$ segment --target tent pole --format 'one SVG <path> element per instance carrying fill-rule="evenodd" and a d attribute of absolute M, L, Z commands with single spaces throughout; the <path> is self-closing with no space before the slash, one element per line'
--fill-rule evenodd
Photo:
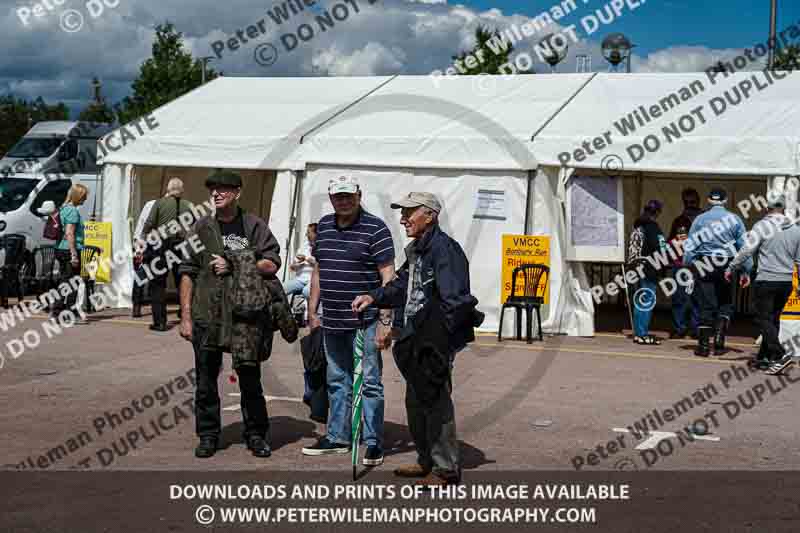
<path fill-rule="evenodd" d="M 284 270 L 282 278 L 282 282 L 286 280 L 286 276 L 288 269 L 290 248 L 293 234 L 296 223 L 296 210 L 300 184 L 303 171 L 298 171 L 295 175 L 295 186 L 293 194 L 292 205 L 289 224 L 289 231 L 286 242 L 286 247 L 284 265 Z"/>
<path fill-rule="evenodd" d="M 627 277 L 625 269 L 625 262 L 621 263 L 621 267 L 623 275 L 623 279 L 625 279 L 624 287 L 626 296 L 626 308 L 628 309 L 628 313 L 632 330 L 633 337 L 635 333 L 633 322 L 633 317 L 631 308 L 631 304 L 630 295 L 628 289 Z"/>
<path fill-rule="evenodd" d="M 528 170 L 528 177 L 526 197 L 525 204 L 525 218 L 523 234 L 527 235 L 529 231 L 530 213 L 530 207 L 531 191 L 533 180 L 533 173 L 536 170 Z"/>

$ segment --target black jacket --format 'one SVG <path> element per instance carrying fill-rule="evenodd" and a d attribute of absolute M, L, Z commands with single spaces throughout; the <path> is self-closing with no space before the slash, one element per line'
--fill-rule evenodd
<path fill-rule="evenodd" d="M 441 311 L 439 318 L 448 336 L 448 350 L 455 353 L 474 340 L 473 326 L 482 324 L 484 315 L 475 309 L 478 301 L 470 292 L 469 262 L 459 244 L 435 225 L 425 235 L 408 245 L 416 247 L 416 252 L 421 255 L 421 274 L 427 306 L 431 304 L 435 292 Z M 386 285 L 369 293 L 379 307 L 386 308 L 390 307 L 398 308 L 398 315 L 403 316 L 409 280 L 409 266 L 407 260 L 397 272 L 396 278 Z"/>
<path fill-rule="evenodd" d="M 439 395 L 450 378 L 450 366 L 453 353 L 450 349 L 449 334 L 444 325 L 444 318 L 441 306 L 438 301 L 438 297 L 434 295 L 433 299 L 416 314 L 410 324 L 407 324 L 393 348 L 393 353 L 396 364 L 401 373 L 422 403 L 426 405 L 433 405 L 437 400 Z M 473 341 L 475 335 L 470 335 Z M 472 325 L 468 329 L 472 332 Z"/>
<path fill-rule="evenodd" d="M 645 259 L 639 262 L 645 265 L 644 271 L 645 275 L 648 280 L 655 281 L 667 271 L 664 269 L 656 270 L 654 264 L 660 264 L 656 259 L 654 254 L 658 254 L 662 252 L 662 242 L 665 246 L 667 244 L 661 229 L 654 220 L 646 216 L 640 216 L 634 223 L 633 228 L 641 227 L 644 234 L 644 241 L 641 254 L 643 258 L 652 257 L 652 262 Z"/>

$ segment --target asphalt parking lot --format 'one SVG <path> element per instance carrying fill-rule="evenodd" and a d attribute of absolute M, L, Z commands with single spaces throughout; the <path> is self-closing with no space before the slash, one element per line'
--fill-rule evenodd
<path fill-rule="evenodd" d="M 691 341 L 673 340 L 658 346 L 637 347 L 622 335 L 599 335 L 593 338 L 550 337 L 530 345 L 510 340 L 498 345 L 494 336 L 483 336 L 456 359 L 454 399 L 466 473 L 517 470 L 797 470 L 800 390 L 800 371 L 795 367 L 782 379 L 748 371 L 745 362 L 753 350 L 751 338 L 730 338 L 730 350 L 725 356 L 703 359 L 693 356 Z M 5 406 L 0 415 L 3 468 L 38 470 L 221 470 L 350 471 L 349 456 L 304 457 L 300 450 L 324 432 L 325 427 L 310 420 L 303 400 L 302 363 L 297 344 L 288 345 L 276 336 L 276 349 L 262 370 L 271 421 L 272 458 L 254 459 L 242 444 L 237 384 L 232 382 L 229 358 L 220 379 L 223 409 L 223 449 L 210 460 L 196 459 L 190 375 L 193 360 L 192 347 L 178 336 L 177 327 L 166 333 L 149 332 L 147 320 L 106 313 L 93 317 L 89 325 L 76 326 L 48 339 L 42 317 L 33 317 L 3 334 L 4 367 L 0 371 L 0 401 Z M 404 383 L 387 351 L 384 356 L 386 462 L 380 469 L 389 470 L 416 458 L 404 416 Z M 5 344 L 29 330 L 39 331 L 42 343 L 12 358 Z"/>

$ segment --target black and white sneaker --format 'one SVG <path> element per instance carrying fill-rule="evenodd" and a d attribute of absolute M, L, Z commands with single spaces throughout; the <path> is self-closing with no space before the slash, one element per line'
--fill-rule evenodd
<path fill-rule="evenodd" d="M 347 445 L 343 444 L 334 443 L 327 439 L 327 437 L 322 437 L 313 445 L 309 447 L 304 447 L 302 450 L 302 454 L 310 456 L 316 456 L 336 454 L 345 454 L 349 452 L 351 448 Z"/>
<path fill-rule="evenodd" d="M 772 364 L 765 372 L 766 374 L 771 375 L 777 375 L 782 373 L 786 369 L 794 362 L 792 354 L 786 354 L 780 359 Z"/>
<path fill-rule="evenodd" d="M 363 466 L 378 466 L 382 464 L 384 460 L 384 456 L 383 451 L 379 446 L 368 446 L 366 453 L 363 459 Z"/>

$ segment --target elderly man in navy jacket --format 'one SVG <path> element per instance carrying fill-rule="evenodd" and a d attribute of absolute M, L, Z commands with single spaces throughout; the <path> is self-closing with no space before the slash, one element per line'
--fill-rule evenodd
<path fill-rule="evenodd" d="M 394 474 L 404 477 L 419 477 L 422 485 L 441 485 L 460 482 L 461 469 L 452 398 L 452 365 L 455 354 L 475 339 L 473 327 L 480 324 L 483 317 L 475 308 L 477 301 L 470 291 L 469 263 L 460 245 L 440 229 L 438 222 L 441 205 L 433 194 L 422 192 L 413 192 L 390 207 L 401 210 L 401 224 L 405 227 L 407 236 L 414 239 L 406 248 L 406 261 L 391 282 L 365 295 L 358 296 L 352 303 L 353 310 L 359 312 L 374 303 L 380 307 L 402 307 L 404 327 L 394 348 L 395 360 L 407 380 L 406 405 L 409 427 L 418 451 L 417 464 L 396 469 Z"/>

